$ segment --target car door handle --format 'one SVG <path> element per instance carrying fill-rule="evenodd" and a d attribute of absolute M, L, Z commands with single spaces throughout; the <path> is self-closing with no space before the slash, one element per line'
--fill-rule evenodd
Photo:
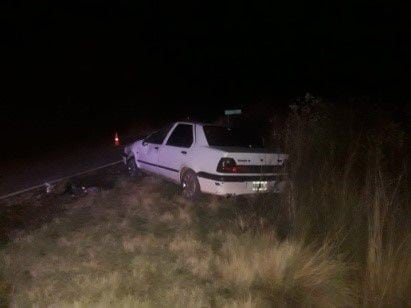
<path fill-rule="evenodd" d="M 181 151 L 182 154 L 186 155 L 188 153 L 185 151 Z"/>
<path fill-rule="evenodd" d="M 160 148 L 157 146 L 155 146 L 154 149 L 158 150 Z"/>

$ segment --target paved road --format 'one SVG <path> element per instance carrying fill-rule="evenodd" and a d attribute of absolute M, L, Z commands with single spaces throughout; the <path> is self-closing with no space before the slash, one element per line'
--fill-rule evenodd
<path fill-rule="evenodd" d="M 5 195 L 49 182 L 64 177 L 79 173 L 117 161 L 121 159 L 122 146 L 116 147 L 113 145 L 96 145 L 94 146 L 81 146 L 63 150 L 48 153 L 41 157 L 21 159 L 9 162 L 5 164 L 0 163 L 0 198 Z"/>

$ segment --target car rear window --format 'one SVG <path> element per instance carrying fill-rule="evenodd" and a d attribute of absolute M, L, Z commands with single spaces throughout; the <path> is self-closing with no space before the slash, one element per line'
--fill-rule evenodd
<path fill-rule="evenodd" d="M 207 141 L 210 146 L 230 146 L 234 147 L 257 148 L 263 148 L 264 146 L 262 138 L 257 134 L 251 130 L 239 128 L 232 128 L 220 126 L 204 125 L 204 130 Z"/>

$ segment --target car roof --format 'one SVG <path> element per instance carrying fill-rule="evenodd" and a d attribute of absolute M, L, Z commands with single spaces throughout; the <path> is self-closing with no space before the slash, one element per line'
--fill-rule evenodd
<path fill-rule="evenodd" d="M 202 126 L 207 125 L 211 125 L 211 124 L 199 122 L 191 121 L 176 121 L 178 122 L 174 122 L 174 124 L 186 124 L 197 125 Z"/>

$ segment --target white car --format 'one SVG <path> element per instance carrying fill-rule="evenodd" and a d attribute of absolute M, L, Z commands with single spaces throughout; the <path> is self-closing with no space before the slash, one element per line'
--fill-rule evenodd
<path fill-rule="evenodd" d="M 274 153 L 264 148 L 261 141 L 249 131 L 208 124 L 185 122 L 176 122 L 152 134 L 125 147 L 123 159 L 128 168 L 130 175 L 138 175 L 142 171 L 161 176 L 180 185 L 183 190 L 183 195 L 188 198 L 195 198 L 201 193 L 206 193 L 218 195 L 230 195 L 251 194 L 261 192 L 281 192 L 285 185 L 285 176 L 284 167 L 289 155 L 281 153 Z"/>

